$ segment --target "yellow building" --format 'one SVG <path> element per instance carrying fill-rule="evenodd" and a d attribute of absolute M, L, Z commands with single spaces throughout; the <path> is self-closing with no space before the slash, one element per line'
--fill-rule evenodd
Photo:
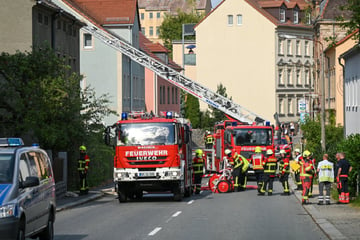
<path fill-rule="evenodd" d="M 190 12 L 195 9 L 197 13 L 202 13 L 207 14 L 211 9 L 211 0 L 196 0 L 192 1 L 180 0 L 166 0 L 162 1 L 158 0 L 138 0 L 139 12 L 140 22 L 141 26 L 141 30 L 146 37 L 153 42 L 162 42 L 159 38 L 159 30 L 162 23 L 166 14 L 176 14 L 178 10 L 185 12 Z"/>

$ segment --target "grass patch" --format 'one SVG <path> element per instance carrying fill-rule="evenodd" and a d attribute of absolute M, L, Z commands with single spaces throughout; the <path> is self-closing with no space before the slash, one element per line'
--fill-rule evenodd
<path fill-rule="evenodd" d="M 360 208 L 360 197 L 358 196 L 355 200 L 351 200 L 350 202 L 352 207 L 355 207 Z"/>

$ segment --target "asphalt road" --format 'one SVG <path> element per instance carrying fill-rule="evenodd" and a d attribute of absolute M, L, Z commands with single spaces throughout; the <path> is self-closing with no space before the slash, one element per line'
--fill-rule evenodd
<path fill-rule="evenodd" d="M 165 240 L 204 239 L 208 240 L 231 239 L 278 239 L 328 239 L 302 207 L 294 195 L 290 196 L 280 196 L 282 189 L 279 182 L 276 181 L 273 196 L 258 196 L 256 190 L 250 189 L 244 192 L 221 194 L 214 194 L 209 191 L 204 191 L 199 195 L 186 198 L 180 202 L 174 202 L 171 195 L 149 195 L 142 200 L 119 204 L 116 196 L 108 195 L 96 201 L 69 210 L 58 212 L 55 224 L 55 239 L 59 240 L 108 239 L 137 240 L 150 239 Z"/>

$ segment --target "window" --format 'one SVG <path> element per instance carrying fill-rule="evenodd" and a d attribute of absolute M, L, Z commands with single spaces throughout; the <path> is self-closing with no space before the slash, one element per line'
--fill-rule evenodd
<path fill-rule="evenodd" d="M 84 48 L 92 48 L 92 35 L 88 33 L 84 33 Z"/>
<path fill-rule="evenodd" d="M 294 10 L 294 23 L 297 24 L 298 22 L 298 18 L 299 14 L 298 10 Z"/>
<path fill-rule="evenodd" d="M 242 25 L 242 16 L 243 15 L 239 14 L 237 16 L 237 25 Z"/>
<path fill-rule="evenodd" d="M 309 56 L 310 55 L 309 52 L 310 51 L 309 46 L 309 41 L 305 41 L 305 56 Z"/>
<path fill-rule="evenodd" d="M 233 25 L 233 15 L 228 15 L 228 25 Z"/>
<path fill-rule="evenodd" d="M 149 35 L 152 36 L 153 36 L 153 27 L 150 27 L 149 30 Z"/>
<path fill-rule="evenodd" d="M 284 113 L 284 100 L 285 99 L 281 98 L 279 100 L 279 113 L 283 115 Z"/>
<path fill-rule="evenodd" d="M 296 83 L 297 85 L 301 85 L 301 73 L 300 69 L 297 69 L 296 72 Z"/>
<path fill-rule="evenodd" d="M 170 88 L 168 85 L 167 90 L 167 104 L 170 104 Z"/>
<path fill-rule="evenodd" d="M 172 104 L 176 103 L 175 102 L 175 91 L 173 86 L 172 88 Z"/>
<path fill-rule="evenodd" d="M 285 22 L 285 9 L 282 9 L 281 7 L 280 12 L 280 22 Z"/>
<path fill-rule="evenodd" d="M 157 19 L 160 19 L 161 15 L 161 13 L 159 12 L 157 12 Z"/>
<path fill-rule="evenodd" d="M 156 27 L 156 36 L 159 36 L 160 32 L 160 27 Z"/>
<path fill-rule="evenodd" d="M 308 12 L 308 14 L 307 12 L 305 17 L 306 19 L 306 24 L 311 24 L 311 13 Z"/>
<path fill-rule="evenodd" d="M 59 20 L 57 20 L 57 29 L 60 30 L 61 28 L 61 21 Z"/>
<path fill-rule="evenodd" d="M 309 85 L 310 81 L 310 72 L 307 68 L 305 71 L 305 77 L 304 75 L 305 79 L 305 85 Z"/>
<path fill-rule="evenodd" d="M 293 102 L 292 98 L 289 98 L 288 101 L 288 114 L 293 114 L 294 113 L 293 108 Z"/>
<path fill-rule="evenodd" d="M 283 69 L 279 69 L 278 72 L 278 81 L 279 85 L 283 85 L 284 84 L 283 73 Z"/>
<path fill-rule="evenodd" d="M 291 40 L 287 40 L 287 53 L 288 55 L 292 55 L 292 41 Z"/>
<path fill-rule="evenodd" d="M 283 55 L 284 53 L 284 40 L 283 39 L 279 39 L 278 53 L 279 55 Z"/>
<path fill-rule="evenodd" d="M 301 45 L 300 40 L 297 40 L 296 43 L 296 55 L 299 55 L 297 56 L 301 55 Z"/>
<path fill-rule="evenodd" d="M 152 19 L 153 17 L 153 13 L 151 11 L 149 14 L 149 18 Z"/>
<path fill-rule="evenodd" d="M 39 23 L 43 23 L 43 15 L 40 13 L 38 13 L 38 21 Z"/>
<path fill-rule="evenodd" d="M 144 20 L 144 13 L 141 13 L 140 17 L 141 15 L 141 20 Z"/>
<path fill-rule="evenodd" d="M 84 39 L 84 48 L 90 48 L 94 47 L 92 45 L 92 35 L 87 33 L 86 33 L 83 35 Z"/>
<path fill-rule="evenodd" d="M 288 85 L 292 85 L 293 84 L 292 77 L 292 71 L 293 70 L 289 69 L 287 71 L 287 77 Z"/>
<path fill-rule="evenodd" d="M 159 97 L 159 104 L 163 104 L 162 99 L 162 86 L 160 86 L 160 89 L 159 94 L 160 92 Z"/>
<path fill-rule="evenodd" d="M 49 20 L 48 16 L 44 16 L 44 24 L 47 25 L 48 25 L 49 21 Z"/>
<path fill-rule="evenodd" d="M 178 88 L 175 88 L 175 104 L 178 104 Z"/>
<path fill-rule="evenodd" d="M 145 36 L 145 31 L 146 31 L 144 26 L 143 28 L 142 26 L 141 31 Z"/>
<path fill-rule="evenodd" d="M 23 153 L 20 157 L 19 165 L 20 177 L 19 175 L 20 180 L 25 181 L 27 177 L 31 176 L 29 166 L 27 157 L 25 153 Z"/>

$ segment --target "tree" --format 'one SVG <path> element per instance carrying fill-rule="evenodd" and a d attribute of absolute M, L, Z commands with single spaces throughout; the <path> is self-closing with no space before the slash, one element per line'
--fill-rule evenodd
<path fill-rule="evenodd" d="M 186 94 L 185 111 L 185 117 L 190 120 L 191 123 L 193 128 L 199 128 L 200 126 L 201 114 L 199 106 L 199 100 L 195 97 L 190 94 Z"/>
<path fill-rule="evenodd" d="M 213 124 L 220 121 L 225 120 L 227 119 L 225 113 L 213 107 L 209 107 L 212 109 L 213 122 L 214 120 Z M 217 90 L 216 92 L 220 95 L 226 98 L 228 97 L 227 93 L 226 92 L 226 87 L 221 83 L 217 86 Z M 230 100 L 232 99 L 231 97 Z"/>
<path fill-rule="evenodd" d="M 182 39 L 182 24 L 191 23 L 198 23 L 204 16 L 203 14 L 199 14 L 194 11 L 190 13 L 186 13 L 179 10 L 178 10 L 176 15 L 168 14 L 166 14 L 164 20 L 161 25 L 159 30 L 160 32 L 160 37 L 164 42 L 165 47 L 166 47 L 170 50 L 172 50 L 172 41 L 176 39 Z M 194 36 L 186 36 L 186 39 L 194 39 Z"/>
<path fill-rule="evenodd" d="M 351 13 L 350 14 L 350 18 L 345 20 L 344 16 L 341 16 L 336 19 L 342 22 L 341 24 L 344 28 L 348 29 L 347 34 L 350 34 L 356 31 L 357 31 L 354 36 L 355 40 L 359 43 L 360 43 L 360 30 L 359 32 L 360 26 L 360 0 L 346 0 L 344 4 L 340 6 L 340 10 Z"/>

